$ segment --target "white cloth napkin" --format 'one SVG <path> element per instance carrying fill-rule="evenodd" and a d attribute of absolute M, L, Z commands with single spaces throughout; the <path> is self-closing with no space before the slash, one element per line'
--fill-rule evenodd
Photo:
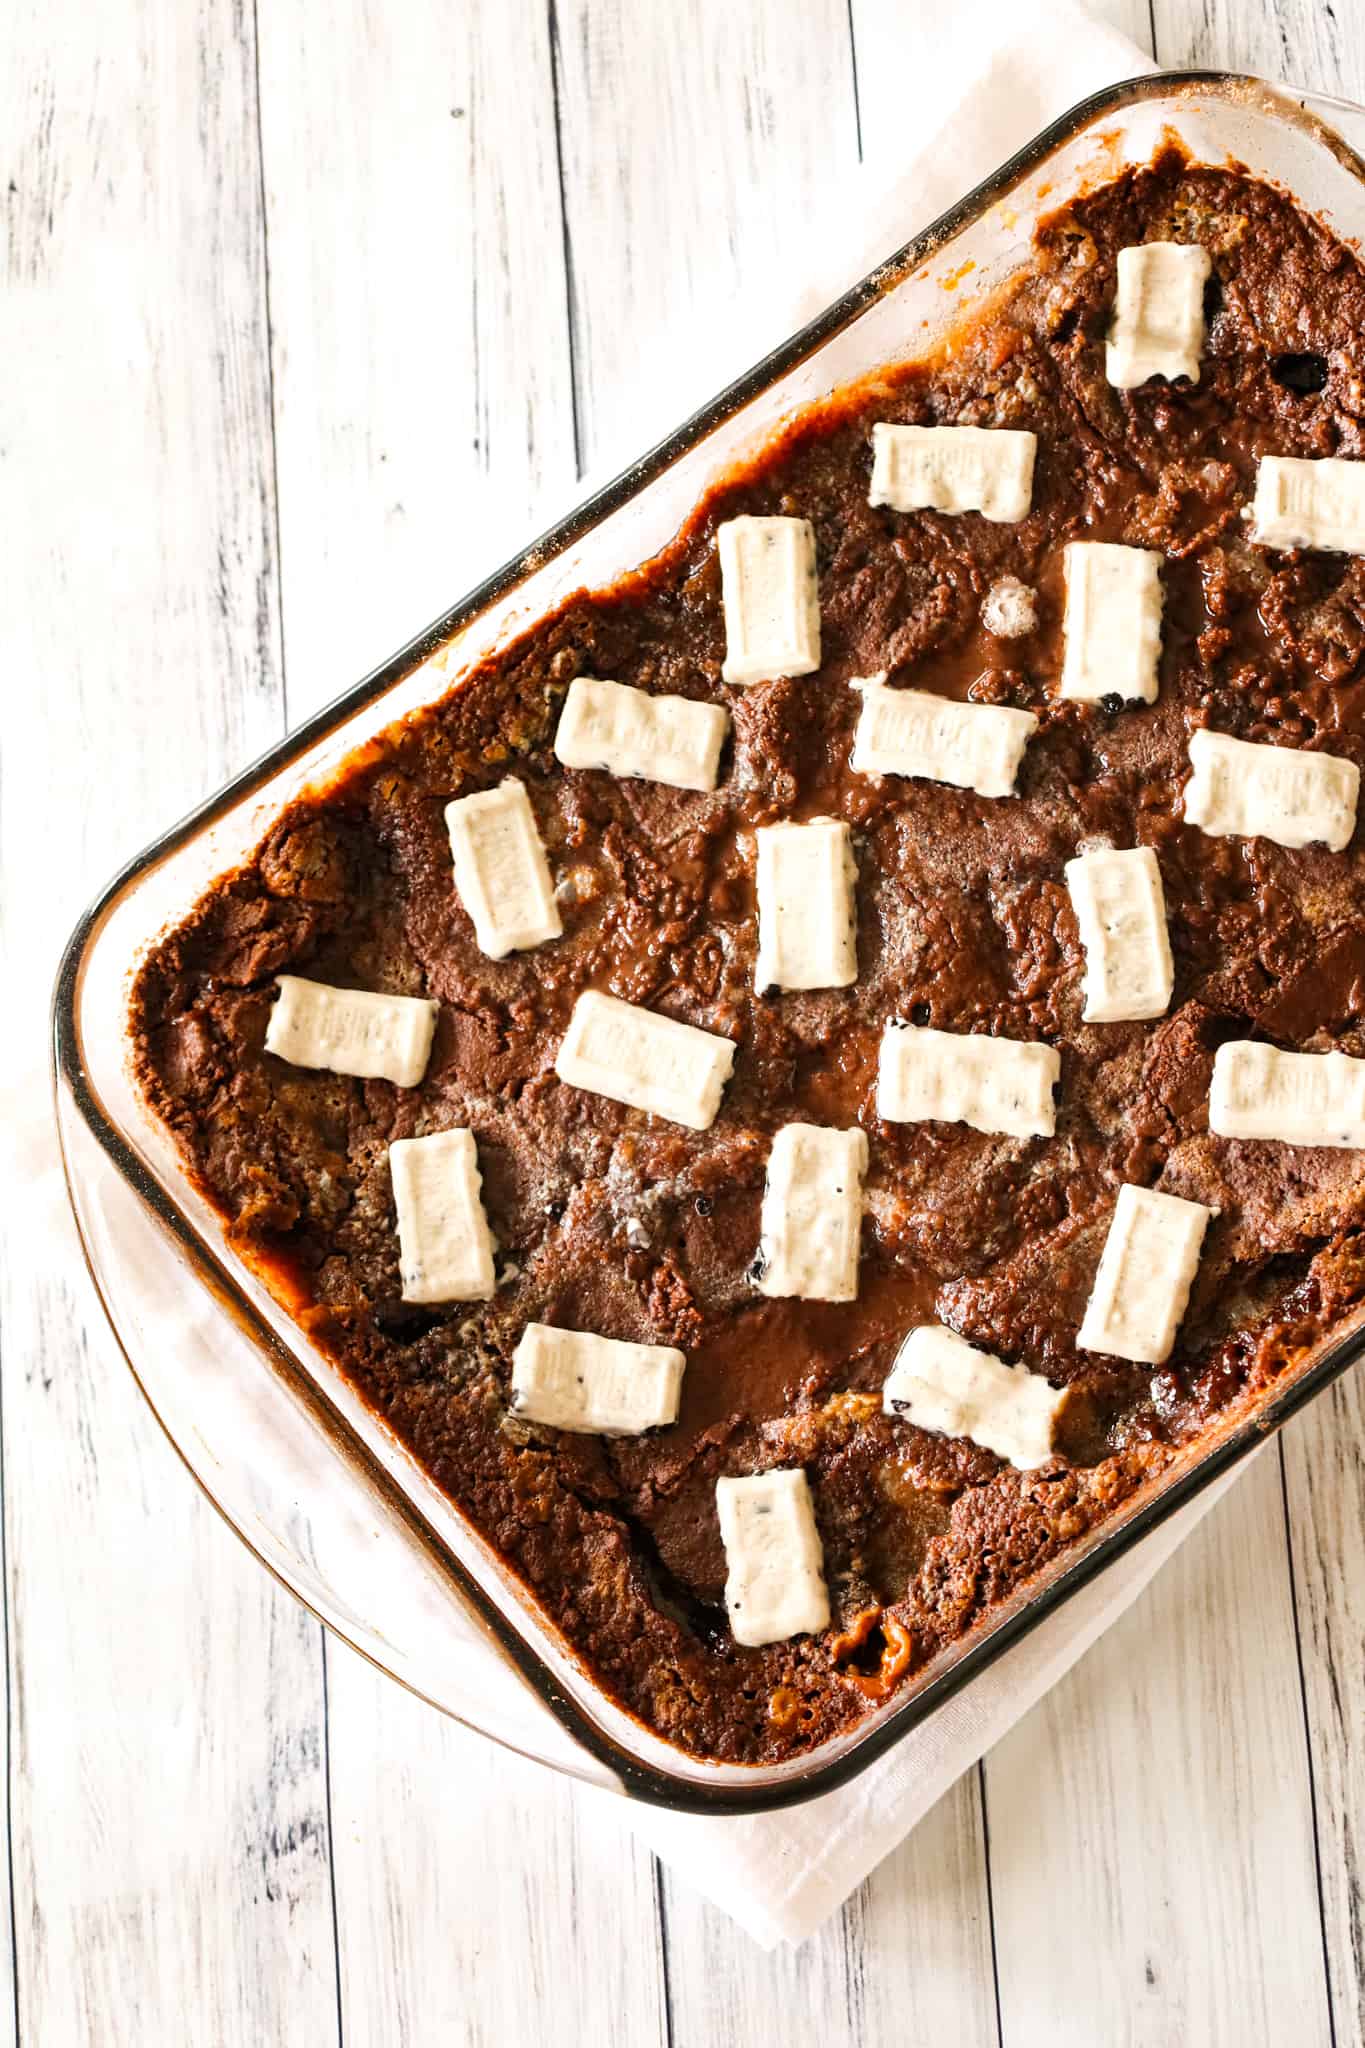
<path fill-rule="evenodd" d="M 802 225 L 800 248 L 776 252 L 765 289 L 755 290 L 745 316 L 725 323 L 724 355 L 693 362 L 693 398 L 699 402 L 981 180 L 1050 120 L 1102 85 L 1154 68 L 1137 46 L 1066 0 L 978 0 L 976 5 L 946 9 L 920 65 L 895 80 L 905 136 L 922 139 L 907 157 L 868 162 L 832 199 L 828 227 Z M 926 1723 L 848 1786 L 800 1807 L 754 1818 L 704 1819 L 635 1805 L 630 1824 L 655 1852 L 766 1947 L 807 1937 L 900 1842 L 957 1778 L 1005 1734 L 1134 1601 L 1235 1476 L 1210 1489 L 1041 1625 Z M 804 279 L 800 302 L 776 286 L 784 269 Z M 850 247 L 848 221 L 859 222 L 859 245 Z"/>

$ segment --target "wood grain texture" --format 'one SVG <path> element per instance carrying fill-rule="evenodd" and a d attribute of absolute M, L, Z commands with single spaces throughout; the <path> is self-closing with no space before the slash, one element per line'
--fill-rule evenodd
<path fill-rule="evenodd" d="M 330 1646 L 336 1875 L 345 2038 L 376 2048 L 495 2048 L 560 2040 L 609 2048 L 662 2048 L 669 2035 L 651 1864 L 609 1796 L 576 1793 L 569 1783 L 453 1725 L 373 1672 L 342 1645 Z"/>
<path fill-rule="evenodd" d="M 726 2048 L 765 2048 L 781 2037 L 831 2044 L 906 2044 L 906 2048 L 949 2039 L 956 2048 L 993 2048 L 998 2038 L 989 1910 L 976 1770 L 972 1770 L 943 1798 L 908 1839 L 878 1867 L 835 1917 L 799 1948 L 765 1953 L 688 1886 L 661 1872 L 668 1960 L 669 2008 L 676 2043 L 724 2043 Z"/>
<path fill-rule="evenodd" d="M 1336 2048 L 1361 2048 L 1365 2041 L 1365 1592 L 1365 1391 L 1360 1367 L 1287 1430 L 1280 1446 L 1302 1675 L 1325 1956 Z M 1238 0 L 1154 0 L 1154 20 L 1162 62 L 1223 65 L 1357 100 L 1365 98 L 1365 11 L 1328 0 L 1288 0 L 1249 6 Z"/>
<path fill-rule="evenodd" d="M 1356 0 L 1151 0 L 1158 57 L 1164 66 L 1210 66 L 1251 72 L 1262 77 L 1357 99 L 1365 98 L 1365 24 Z"/>
<path fill-rule="evenodd" d="M 726 345 L 727 309 L 752 274 L 766 274 L 776 252 L 784 252 L 800 277 L 807 223 L 836 175 L 857 161 L 857 122 L 847 0 L 808 0 L 797 10 L 786 0 L 693 0 L 678 8 L 603 7 L 594 0 L 554 0 L 556 76 L 581 454 L 585 466 L 619 467 L 678 420 L 680 381 L 694 403 L 744 366 Z M 666 379 L 650 379 L 641 344 L 657 339 L 674 365 Z M 711 365 L 697 390 L 688 363 L 700 355 Z"/>
<path fill-rule="evenodd" d="M 1329 2040 L 1331 2027 L 1322 1957 L 1311 1781 L 1297 1685 L 1297 1635 L 1274 1453 L 1218 1510 L 1140 1604 L 986 1762 L 1002 2010 L 1027 2016 L 1016 2032 L 1021 2043 L 1046 2038 L 1040 2016 L 1051 1997 L 1077 2042 L 1099 2037 L 1139 2042 Z M 1209 46 L 1187 7 L 1174 24 L 1154 7 L 1155 53 L 1163 63 L 1242 63 L 1216 27 Z M 1061 1897 L 1051 1887 L 1047 1917 L 1037 1914 L 1031 1869 L 1042 1821 L 1050 1837 L 1049 1871 L 1063 1871 Z M 1051 1794 L 1046 1812 L 1020 1791 L 1046 1758 Z M 1141 1777 L 1136 1799 L 1131 1759 L 1160 1758 L 1159 1770 Z M 1261 1937 L 1266 1926 L 1277 1929 L 1273 1952 Z M 1262 1817 L 1273 1787 L 1273 1820 Z M 1259 10 L 1238 8 L 1243 23 Z M 1096 1930 L 1078 1943 L 1077 1927 Z"/>
<path fill-rule="evenodd" d="M 691 2048 L 781 2040 L 1047 2048 L 1365 2046 L 1365 1394 L 1359 1373 L 1296 1425 L 1224 1505 L 1135 1610 L 801 1951 L 768 1956 L 638 1848 L 617 1811 L 439 1719 L 317 1633 L 204 1510 L 157 1436 L 92 1307 L 53 1186 L 20 1168 L 0 1277 L 14 1943 L 7 1939 L 6 1859 L 0 1857 L 0 2043 L 240 2042 L 407 2048 L 555 2041 Z M 641 373 L 661 332 L 722 355 L 726 299 L 776 246 L 794 250 L 824 184 L 857 156 L 903 146 L 904 81 L 933 66 L 945 15 L 936 0 L 691 0 L 675 11 L 608 0 L 341 0 L 323 25 L 303 0 L 262 7 L 260 64 L 245 2 L 14 0 L 0 73 L 7 226 L 0 297 L 0 688 L 0 973 L 47 982 L 53 945 L 95 883 L 179 801 L 210 787 L 295 718 L 338 691 L 513 547 L 582 462 L 627 458 L 674 416 Z M 1142 41 L 1154 17 L 1163 62 L 1218 62 L 1365 95 L 1365 16 L 1336 1 L 1104 0 L 1094 10 Z M 55 807 L 72 821 L 37 889 L 25 885 Z M 10 1073 L 31 1089 L 41 1054 L 37 1009 Z"/>
<path fill-rule="evenodd" d="M 260 61 L 287 689 L 291 720 L 348 687 L 524 540 L 538 500 L 573 479 L 572 394 L 547 24 L 539 9 L 489 0 L 413 0 L 399 11 L 376 0 L 348 0 L 329 11 L 326 35 L 302 0 L 279 0 L 262 11 Z"/>
<path fill-rule="evenodd" d="M 5 743 L 0 759 L 1 958 L 6 988 L 34 987 L 28 1032 L 6 1045 L 5 1083 L 40 1092 L 41 1004 L 61 937 L 97 884 L 158 825 L 278 731 L 279 693 L 253 58 L 248 24 L 234 5 L 153 0 L 93 12 L 69 0 L 9 9 L 0 82 L 8 225 L 0 306 L 0 508 L 6 597 L 0 611 Z M 334 2041 L 336 2023 L 317 1628 L 270 1583 L 198 1497 L 153 1423 L 96 1312 L 50 1160 L 21 1162 L 6 1226 L 3 1284 L 5 1519 L 10 1662 L 12 1834 L 20 2039 L 66 2048 L 94 2041 Z M 5 1134 L 31 1122 L 32 1103 L 9 1103 Z"/>
<path fill-rule="evenodd" d="M 1359 1366 L 1285 1431 L 1283 1450 L 1299 1634 L 1309 1734 L 1325 1953 L 1337 2048 L 1361 2048 L 1365 2041 L 1365 1377 Z"/>
<path fill-rule="evenodd" d="M 437 0 L 393 12 L 361 1 L 334 11 L 322 40 L 307 0 L 276 3 L 261 18 L 263 157 L 269 233 L 276 439 L 285 574 L 284 645 L 291 719 L 343 688 L 527 536 L 539 501 L 574 477 L 573 410 L 548 27 L 541 12 L 492 1 L 455 10 Z M 337 1643 L 328 1649 L 329 1743 L 344 2037 L 376 2048 L 531 2041 L 556 2013 L 574 2038 L 637 2048 L 663 2041 L 666 2029 L 651 1860 L 617 1818 L 575 1798 L 569 1785 L 442 1720 Z"/>
<path fill-rule="evenodd" d="M 1279 2048 L 1327 2048 L 1330 2035 L 1317 1900 L 1307 1765 L 1287 1563 L 1267 1533 L 1283 1528 L 1274 1448 L 1196 1531 L 1143 1598 L 986 1760 L 996 1945 L 1006 2048 L 1103 2042 L 1106 2048 Z"/>

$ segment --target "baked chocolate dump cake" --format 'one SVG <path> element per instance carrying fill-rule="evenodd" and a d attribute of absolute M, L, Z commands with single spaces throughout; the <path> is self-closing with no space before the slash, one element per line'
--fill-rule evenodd
<path fill-rule="evenodd" d="M 702 1756 L 758 1763 L 805 1751 L 859 1718 L 1214 1425 L 1281 1375 L 1365 1293 L 1359 1067 L 1276 1055 L 1365 1054 L 1365 872 L 1354 828 L 1357 766 L 1365 759 L 1365 563 L 1352 460 L 1365 455 L 1365 284 L 1357 257 L 1266 185 L 1168 153 L 1043 223 L 1028 270 L 929 363 L 899 366 L 800 415 L 758 459 L 713 490 L 667 553 L 607 591 L 578 595 L 275 822 L 257 852 L 152 951 L 133 994 L 139 1080 L 243 1250 L 452 1499 L 500 1549 L 605 1688 L 663 1736 Z M 362 1014 L 333 990 L 412 999 Z M 986 429 L 973 439 L 889 433 L 906 426 Z"/>

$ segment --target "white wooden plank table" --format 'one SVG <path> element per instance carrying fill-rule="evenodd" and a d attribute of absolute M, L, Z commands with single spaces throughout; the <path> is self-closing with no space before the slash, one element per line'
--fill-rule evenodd
<path fill-rule="evenodd" d="M 800 1952 L 765 1955 L 644 1853 L 610 1808 L 446 1723 L 331 1641 L 270 1583 L 202 1503 L 139 1404 L 42 1179 L 9 1174 L 0 1309 L 8 1858 L 0 1858 L 0 2044 L 188 2044 L 599 2044 L 916 2043 L 1365 2048 L 1365 1381 L 1342 1381 L 1220 1507 L 1141 1602 Z M 301 0 L 11 0 L 0 27 L 0 128 L 6 225 L 0 337 L 0 987 L 36 991 L 82 901 L 155 827 L 368 666 L 524 536 L 533 503 L 605 452 L 630 453 L 639 335 L 720 309 L 785 210 L 805 208 L 861 148 L 896 139 L 898 70 L 933 60 L 934 0 L 690 0 L 648 9 L 624 0 L 337 0 L 324 11 Z M 1104 12 L 1166 63 L 1225 63 L 1365 97 L 1365 13 L 1346 0 L 1108 0 Z M 19 1008 L 5 1065 L 18 1097 L 39 1084 L 42 1020 L 37 999 Z"/>

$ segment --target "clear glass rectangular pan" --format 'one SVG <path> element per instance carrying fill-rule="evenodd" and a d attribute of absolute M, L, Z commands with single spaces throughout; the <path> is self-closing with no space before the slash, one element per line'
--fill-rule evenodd
<path fill-rule="evenodd" d="M 806 1758 L 771 1768 L 713 1765 L 676 1751 L 605 1697 L 501 1562 L 264 1291 L 228 1245 L 219 1219 L 193 1188 L 167 1135 L 147 1116 L 127 1073 L 126 1001 L 129 975 L 151 941 L 254 846 L 271 816 L 402 713 L 435 699 L 465 670 L 577 587 L 608 583 L 664 546 L 708 484 L 798 407 L 885 363 L 924 353 L 961 313 L 948 279 L 970 273 L 973 289 L 989 293 L 1022 261 L 1035 219 L 1176 138 L 1201 162 L 1238 162 L 1276 183 L 1346 240 L 1365 235 L 1365 111 L 1226 74 L 1185 73 L 1118 84 L 1072 110 L 952 209 L 608 486 L 133 860 L 101 894 L 69 939 L 53 1001 L 57 1112 L 71 1194 L 93 1275 L 131 1365 L 176 1448 L 216 1505 L 263 1562 L 322 1619 L 394 1677 L 456 1717 L 556 1767 L 633 1795 L 684 1809 L 754 1811 L 810 1797 L 853 1775 L 973 1678 L 1009 1644 L 1249 1450 L 1360 1355 L 1363 1317 L 1339 1331 L 1263 1401 L 1205 1439 L 1155 1486 L 984 1621 L 883 1710 Z"/>

